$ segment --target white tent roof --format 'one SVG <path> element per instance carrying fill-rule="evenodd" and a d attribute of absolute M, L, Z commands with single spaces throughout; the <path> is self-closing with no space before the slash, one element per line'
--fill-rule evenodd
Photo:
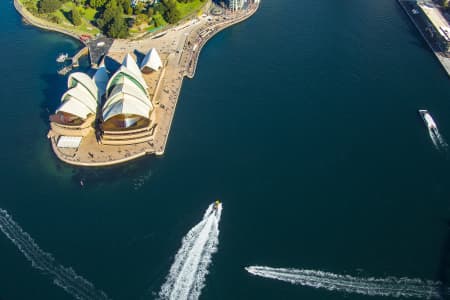
<path fill-rule="evenodd" d="M 130 54 L 128 53 L 125 57 L 122 63 L 122 65 L 126 67 L 131 71 L 137 75 L 139 74 L 140 75 L 141 73 L 138 66 L 136 62 Z"/>
<path fill-rule="evenodd" d="M 97 110 L 97 98 L 94 98 L 84 85 L 78 84 L 73 88 L 69 89 L 61 98 L 62 103 L 56 111 L 56 113 L 60 111 L 75 115 L 85 120 L 89 114 L 95 114 Z"/>
<path fill-rule="evenodd" d="M 150 107 L 139 100 L 135 97 L 131 95 L 127 94 L 122 94 L 121 96 L 104 109 L 103 114 L 103 120 L 106 121 L 111 118 L 115 116 L 123 114 L 124 115 L 137 115 L 145 118 L 149 118 Z"/>
<path fill-rule="evenodd" d="M 138 87 L 129 79 L 125 77 L 122 83 L 115 86 L 111 92 L 109 96 L 109 99 L 115 96 L 116 94 L 121 93 L 126 93 L 134 96 L 139 99 L 143 102 L 146 103 L 150 103 L 150 100 L 144 92 Z"/>
<path fill-rule="evenodd" d="M 64 101 L 61 105 L 56 111 L 57 114 L 59 111 L 68 113 L 79 117 L 83 119 L 86 119 L 88 115 L 93 112 L 85 105 L 85 104 L 81 102 L 76 98 L 70 97 L 68 100 Z"/>
<path fill-rule="evenodd" d="M 141 64 L 141 70 L 142 70 L 147 67 L 155 71 L 156 71 L 161 68 L 162 68 L 163 65 L 159 55 L 156 49 L 154 48 L 152 48 L 146 55 L 143 60 Z"/>
<path fill-rule="evenodd" d="M 107 70 L 104 65 L 103 63 L 96 72 L 93 77 L 93 81 L 94 81 L 98 89 L 99 98 L 101 98 L 105 93 L 109 78 Z"/>
<path fill-rule="evenodd" d="M 127 54 L 122 65 L 116 73 L 112 76 L 107 85 L 106 91 L 109 91 L 108 98 L 103 106 L 103 120 L 106 121 L 111 118 L 118 115 L 135 115 L 148 118 L 150 113 L 153 108 L 152 104 L 149 98 L 147 85 L 135 61 L 130 54 Z"/>
<path fill-rule="evenodd" d="M 139 73 L 139 75 L 134 74 L 131 70 L 124 66 L 121 66 L 117 72 L 112 76 L 108 83 L 106 90 L 109 90 L 113 81 L 115 80 L 115 78 L 121 74 L 124 74 L 130 77 L 135 79 L 141 85 L 147 94 L 147 92 L 148 86 L 143 78 L 140 74 L 140 70 Z"/>
<path fill-rule="evenodd" d="M 87 74 L 80 72 L 70 73 L 68 80 L 68 88 L 72 88 L 76 86 L 79 83 L 83 85 L 95 98 L 98 96 L 98 90 L 96 85 L 93 79 L 90 78 Z"/>
<path fill-rule="evenodd" d="M 73 88 L 68 90 L 61 98 L 61 102 L 65 102 L 68 98 L 72 97 L 77 99 L 90 109 L 92 112 L 96 112 L 98 104 L 97 99 L 93 97 L 85 87 L 81 85 L 77 85 L 77 86 Z"/>
<path fill-rule="evenodd" d="M 148 87 L 137 64 L 136 62 L 130 54 L 127 54 L 123 61 L 122 66 L 126 67 L 133 75 L 134 73 L 134 77 L 141 82 L 146 89 L 148 89 Z"/>

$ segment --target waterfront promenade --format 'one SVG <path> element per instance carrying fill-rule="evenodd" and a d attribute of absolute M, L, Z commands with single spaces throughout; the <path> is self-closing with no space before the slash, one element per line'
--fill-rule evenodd
<path fill-rule="evenodd" d="M 428 26 L 417 4 L 417 0 L 398 0 L 398 2 L 404 10 L 411 20 L 421 35 L 433 52 L 439 61 L 449 77 L 450 75 L 450 58 L 441 50 L 435 37 L 430 36 L 430 34 L 427 34 L 427 28 Z M 413 13 L 413 11 L 417 11 L 419 13 Z"/>
<path fill-rule="evenodd" d="M 154 126 L 152 138 L 148 141 L 127 145 L 103 145 L 94 129 L 88 136 L 84 137 L 79 147 L 74 149 L 56 147 L 59 136 L 49 132 L 49 136 L 53 150 L 59 159 L 69 164 L 83 166 L 104 166 L 118 164 L 150 154 L 163 155 L 167 146 L 171 127 L 184 77 L 193 78 L 201 50 L 208 40 L 222 30 L 243 21 L 253 15 L 259 7 L 259 3 L 255 3 L 244 10 L 217 16 L 205 14 L 178 26 L 167 29 L 163 36 L 157 35 L 150 35 L 138 40 L 114 40 L 105 57 L 105 61 L 110 60 L 120 63 L 128 53 L 134 55 L 138 61 L 152 48 L 156 48 L 159 52 L 164 65 L 163 70 L 150 74 L 144 74 L 144 79 L 149 87 L 149 91 L 154 107 L 152 117 Z"/>

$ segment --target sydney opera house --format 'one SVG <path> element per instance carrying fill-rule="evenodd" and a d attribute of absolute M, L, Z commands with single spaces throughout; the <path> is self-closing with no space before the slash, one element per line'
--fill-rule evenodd
<path fill-rule="evenodd" d="M 139 67 L 136 60 L 128 53 L 119 68 L 111 75 L 103 64 L 92 77 L 80 72 L 72 73 L 68 78 L 68 90 L 61 96 L 61 104 L 50 118 L 52 136 L 57 137 L 57 147 L 77 148 L 84 137 L 95 134 L 97 143 L 107 145 L 129 145 L 150 141 L 156 126 L 154 115 L 154 107 L 149 92 L 149 87 L 144 77 L 163 68 L 163 64 L 156 49 L 152 49 L 146 54 Z"/>

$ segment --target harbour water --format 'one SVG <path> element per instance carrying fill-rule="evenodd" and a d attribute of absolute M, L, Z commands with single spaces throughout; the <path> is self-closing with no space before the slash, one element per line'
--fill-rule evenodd
<path fill-rule="evenodd" d="M 225 209 L 220 220 L 220 242 L 205 280 L 200 299 L 368 299 L 366 295 L 317 289 L 251 276 L 243 267 L 253 265 L 326 271 L 335 274 L 349 274 L 358 278 L 395 276 L 438 281 L 448 278 L 450 247 L 450 171 L 449 155 L 434 148 L 417 110 L 428 109 L 438 124 L 442 136 L 450 138 L 450 92 L 448 77 L 397 2 L 392 0 L 364 1 L 265 0 L 253 18 L 217 35 L 203 48 L 195 78 L 184 82 L 165 156 L 158 158 L 148 157 L 125 165 L 102 169 L 73 168 L 54 158 L 47 137 L 49 111 L 54 110 L 65 87 L 65 78 L 57 75 L 55 57 L 62 52 L 75 53 L 82 45 L 59 34 L 42 31 L 23 24 L 9 0 L 0 2 L 0 38 L 2 63 L 0 67 L 2 115 L 0 119 L 2 145 L 0 205 L 41 248 L 52 255 L 63 266 L 70 267 L 113 299 L 153 299 L 158 296 L 184 235 L 200 220 L 206 207 L 216 199 L 222 199 Z M 30 263 L 6 236 L 0 234 L 0 300 L 42 299 L 74 299 L 54 283 L 51 276 L 33 268 Z M 369 299 L 388 299 L 379 295 Z"/>

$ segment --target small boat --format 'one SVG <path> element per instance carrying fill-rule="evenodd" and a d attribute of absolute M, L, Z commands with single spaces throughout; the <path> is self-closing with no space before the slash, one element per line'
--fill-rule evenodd
<path fill-rule="evenodd" d="M 427 110 L 419 110 L 419 113 L 424 121 L 428 129 L 434 132 L 437 132 L 437 127 L 435 122 L 430 114 Z"/>
<path fill-rule="evenodd" d="M 68 54 L 66 53 L 62 54 L 64 53 L 62 53 L 57 57 L 56 62 L 61 63 L 62 63 L 66 61 L 67 58 L 68 60 Z"/>
<path fill-rule="evenodd" d="M 222 204 L 221 203 L 219 200 L 216 200 L 214 204 L 214 205 L 213 209 L 215 214 L 216 216 L 219 211 L 219 208 L 220 210 Z"/>

